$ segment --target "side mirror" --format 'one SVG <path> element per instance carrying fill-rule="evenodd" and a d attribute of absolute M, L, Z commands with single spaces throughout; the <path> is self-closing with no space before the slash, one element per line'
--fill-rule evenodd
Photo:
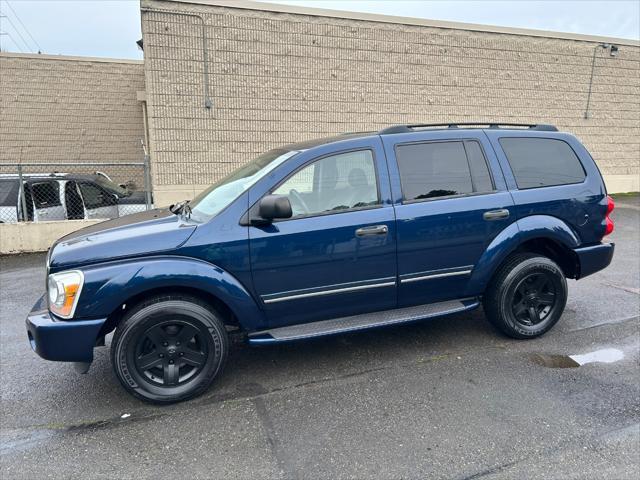
<path fill-rule="evenodd" d="M 280 195 L 267 195 L 260 200 L 258 208 L 258 213 L 262 220 L 263 219 L 269 221 L 276 219 L 283 219 L 292 217 L 292 208 L 288 197 Z"/>

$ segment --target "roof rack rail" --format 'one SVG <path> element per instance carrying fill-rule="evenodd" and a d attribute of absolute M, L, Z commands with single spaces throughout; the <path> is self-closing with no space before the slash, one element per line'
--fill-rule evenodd
<path fill-rule="evenodd" d="M 427 124 L 410 124 L 396 125 L 384 128 L 378 132 L 381 135 L 400 133 L 409 133 L 419 128 L 432 128 L 437 127 L 453 129 L 463 127 L 472 127 L 487 126 L 491 129 L 496 129 L 504 127 L 516 127 L 527 128 L 531 130 L 542 131 L 558 131 L 556 126 L 548 124 L 531 124 L 509 123 L 479 122 L 468 122 L 464 123 L 449 123 Z"/>

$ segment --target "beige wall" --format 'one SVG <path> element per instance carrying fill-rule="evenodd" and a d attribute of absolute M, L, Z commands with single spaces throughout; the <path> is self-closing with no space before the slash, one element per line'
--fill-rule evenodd
<path fill-rule="evenodd" d="M 135 94 L 145 88 L 142 61 L 101 59 L 44 55 L 26 55 L 0 52 L 0 165 L 9 163 L 58 162 L 140 162 L 144 158 L 140 142 L 144 134 L 141 104 Z"/>
<path fill-rule="evenodd" d="M 552 123 L 577 135 L 588 147 L 605 175 L 611 191 L 640 190 L 640 48 L 631 41 L 621 45 L 616 59 L 603 49 L 597 48 L 590 119 L 584 118 L 594 48 L 598 43 L 590 37 L 567 36 L 575 39 L 469 30 L 459 27 L 426 26 L 424 21 L 405 19 L 414 25 L 391 23 L 377 16 L 365 15 L 368 20 L 256 10 L 251 8 L 273 8 L 266 4 L 223 2 L 248 8 L 229 8 L 212 5 L 221 1 L 196 0 L 196 4 L 182 1 L 142 0 L 142 22 L 145 52 L 145 73 L 152 139 L 153 176 L 158 199 L 181 198 L 224 175 L 262 151 L 281 144 L 343 132 L 369 130 L 395 123 L 473 121 Z M 202 28 L 199 18 L 157 11 L 169 10 L 199 14 L 205 21 L 209 62 L 209 86 L 214 108 L 204 109 Z M 298 8 L 276 7 L 281 10 L 310 11 Z"/>

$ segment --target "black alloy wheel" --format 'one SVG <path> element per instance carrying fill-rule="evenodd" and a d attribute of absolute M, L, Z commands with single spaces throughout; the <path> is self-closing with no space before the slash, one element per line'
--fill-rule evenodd
<path fill-rule="evenodd" d="M 208 348 L 206 340 L 208 333 L 201 325 L 191 323 L 187 320 L 174 321 L 169 320 L 165 322 L 153 325 L 138 337 L 134 354 L 134 364 L 141 378 L 147 378 L 152 384 L 167 387 L 171 387 L 182 384 L 199 373 L 204 368 L 208 355 Z"/>
<path fill-rule="evenodd" d="M 222 370 L 228 354 L 228 336 L 221 316 L 208 304 L 197 298 L 184 295 L 165 295 L 148 299 L 132 309 L 118 325 L 111 344 L 111 359 L 115 374 L 128 392 L 143 400 L 155 403 L 173 403 L 197 396 L 207 389 Z"/>
<path fill-rule="evenodd" d="M 519 282 L 515 289 L 512 302 L 512 306 L 513 314 L 518 322 L 525 326 L 533 326 L 538 324 L 543 321 L 554 308 L 556 301 L 556 295 L 552 280 L 547 272 L 538 272 L 529 274 Z"/>
<path fill-rule="evenodd" d="M 504 261 L 492 278 L 483 298 L 484 311 L 489 321 L 497 328 L 510 337 L 520 339 L 534 338 L 545 333 L 555 325 L 563 313 L 566 303 L 568 291 L 565 276 L 561 268 L 552 259 L 533 253 L 518 253 L 512 255 Z"/>

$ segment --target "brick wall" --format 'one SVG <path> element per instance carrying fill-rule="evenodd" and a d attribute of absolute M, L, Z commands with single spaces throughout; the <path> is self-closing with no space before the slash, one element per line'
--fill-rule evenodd
<path fill-rule="evenodd" d="M 632 42 L 620 45 L 618 57 L 613 58 L 602 47 L 597 49 L 589 120 L 584 118 L 595 41 L 555 38 L 331 17 L 223 7 L 196 0 L 199 5 L 181 1 L 142 0 L 142 19 L 145 53 L 145 71 L 152 143 L 155 191 L 167 191 L 167 198 L 185 197 L 223 176 L 258 153 L 281 144 L 349 131 L 365 131 L 396 123 L 471 121 L 493 121 L 556 124 L 560 129 L 573 132 L 586 144 L 610 183 L 622 182 L 618 190 L 636 189 L 640 168 L 640 48 Z M 198 17 L 158 12 L 162 10 L 197 13 L 204 20 L 209 61 L 209 88 L 214 108 L 204 109 L 202 26 Z"/>
<path fill-rule="evenodd" d="M 137 91 L 144 91 L 144 74 L 142 61 L 92 59 L 87 58 L 0 53 L 0 164 L 46 162 L 140 162 L 144 158 L 140 142 L 144 135 L 142 107 L 136 96 Z"/>

